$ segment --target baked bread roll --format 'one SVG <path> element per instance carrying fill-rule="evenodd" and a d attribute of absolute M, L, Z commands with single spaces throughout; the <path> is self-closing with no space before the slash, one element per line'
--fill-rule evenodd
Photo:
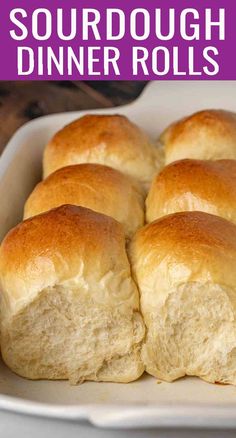
<path fill-rule="evenodd" d="M 170 164 L 163 169 L 153 180 L 146 202 L 146 216 L 147 222 L 151 222 L 160 217 L 169 214 L 182 211 L 192 211 L 197 210 L 206 212 L 217 215 L 236 223 L 236 160 L 220 160 L 214 161 L 185 159 Z"/>
<path fill-rule="evenodd" d="M 198 112 L 173 124 L 165 130 L 160 139 L 165 148 L 165 152 L 166 164 L 185 158 L 201 159 L 206 160 L 231 159 L 236 159 L 236 114 L 228 111 L 218 110 L 207 110 Z"/>
<path fill-rule="evenodd" d="M 126 117 L 118 115 L 87 115 L 73 122 L 65 127 L 54 136 L 45 149 L 43 162 L 44 178 L 59 168 L 74 164 L 86 163 L 95 163 L 107 165 L 123 172 L 128 175 L 137 179 L 146 187 L 149 185 L 154 175 L 159 168 L 159 161 L 158 149 L 151 144 L 148 136 L 134 124 L 129 121 Z"/>
<path fill-rule="evenodd" d="M 143 366 L 140 359 L 140 343 L 144 335 L 144 326 L 139 310 L 139 295 L 130 273 L 130 267 L 125 248 L 125 240 L 121 224 L 111 218 L 82 207 L 70 206 L 62 206 L 58 208 L 26 220 L 9 232 L 0 247 L 0 270 L 3 299 L 1 329 L 2 355 L 5 362 L 15 373 L 30 379 L 68 379 L 73 383 L 87 380 L 121 382 L 127 382 L 137 379 L 143 372 Z"/>
<path fill-rule="evenodd" d="M 137 182 L 120 172 L 109 167 L 97 164 L 82 164 L 62 168 L 50 175 L 43 181 L 38 184 L 29 197 L 25 205 L 24 214 L 24 218 L 30 217 L 67 203 L 75 205 L 79 205 L 107 215 L 113 217 L 123 224 L 126 236 L 131 237 L 137 229 L 141 227 L 144 223 L 144 194 Z"/>
<path fill-rule="evenodd" d="M 236 274 L 235 270 L 236 256 L 236 225 L 222 218 L 202 212 L 182 212 L 166 216 L 148 225 L 137 232 L 131 246 L 131 257 L 134 273 L 141 293 L 141 309 L 147 328 L 147 333 L 142 352 L 142 356 L 147 372 L 156 377 L 170 382 L 186 375 L 197 376 L 209 382 L 218 382 L 236 385 Z"/>

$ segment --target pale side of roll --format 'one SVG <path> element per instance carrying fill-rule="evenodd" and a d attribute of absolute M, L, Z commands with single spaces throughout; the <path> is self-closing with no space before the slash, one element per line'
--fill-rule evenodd
<path fill-rule="evenodd" d="M 161 136 L 160 140 L 164 147 L 165 151 L 165 163 L 168 164 L 174 161 L 186 158 L 206 160 L 231 159 L 236 159 L 236 114 L 232 112 L 221 110 L 203 110 L 180 120 L 170 125 Z"/>
<path fill-rule="evenodd" d="M 235 268 L 236 258 L 236 225 L 222 218 L 202 212 L 181 212 L 161 218 L 138 231 L 133 239 L 130 249 L 133 272 L 141 293 L 141 310 L 148 330 L 142 351 L 142 356 L 147 372 L 156 377 L 170 382 L 186 375 L 197 376 L 209 382 L 217 382 L 236 385 L 236 272 Z"/>
<path fill-rule="evenodd" d="M 174 162 L 165 167 L 154 179 L 146 200 L 146 219 L 148 223 L 168 214 L 184 211 L 194 211 L 198 210 L 217 215 L 236 223 L 236 160 L 218 160 L 214 161 L 185 159 Z"/>
<path fill-rule="evenodd" d="M 120 115 L 86 115 L 66 126 L 56 134 L 48 144 L 45 149 L 43 162 L 44 178 L 58 169 L 69 165 L 85 163 L 96 163 L 110 166 L 140 181 L 145 188 L 148 188 L 153 177 L 160 167 L 159 158 L 159 151 L 152 143 L 146 134 L 139 128 L 125 117 Z"/>
<path fill-rule="evenodd" d="M 62 168 L 48 176 L 47 178 L 38 184 L 29 197 L 25 205 L 24 212 L 24 218 L 28 218 L 64 204 L 71 204 L 86 207 L 114 218 L 124 226 L 126 236 L 130 238 L 138 228 L 144 225 L 144 193 L 140 186 L 136 181 L 113 168 L 97 164 L 81 164 Z"/>
<path fill-rule="evenodd" d="M 8 233 L 0 248 L 1 291 L 3 296 L 1 331 L 2 355 L 5 362 L 15 373 L 30 379 L 68 379 L 73 383 L 81 382 L 85 380 L 123 382 L 129 382 L 138 378 L 143 372 L 143 367 L 140 357 L 140 345 L 144 335 L 144 325 L 139 310 L 139 297 L 137 289 L 131 277 L 130 268 L 125 247 L 125 238 L 121 225 L 112 218 L 81 207 L 66 205 L 24 221 Z"/>

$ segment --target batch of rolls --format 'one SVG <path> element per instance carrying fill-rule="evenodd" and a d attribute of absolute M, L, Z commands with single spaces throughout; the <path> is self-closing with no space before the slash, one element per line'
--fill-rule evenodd
<path fill-rule="evenodd" d="M 211 110 L 200 112 L 174 123 L 161 136 L 156 147 L 145 133 L 125 117 L 117 115 L 87 115 L 66 126 L 54 136 L 45 149 L 43 161 L 43 179 L 35 188 L 25 204 L 23 221 L 7 234 L 0 247 L 1 309 L 1 348 L 3 360 L 18 375 L 31 379 L 67 379 L 74 384 L 89 380 L 95 381 L 128 382 L 138 379 L 145 371 L 159 379 L 169 382 L 186 375 L 197 376 L 209 382 L 236 384 L 236 114 L 224 111 Z"/>

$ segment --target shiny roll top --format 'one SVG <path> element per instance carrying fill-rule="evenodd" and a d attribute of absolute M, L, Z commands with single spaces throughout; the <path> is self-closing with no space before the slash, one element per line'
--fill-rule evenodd
<path fill-rule="evenodd" d="M 110 167 L 97 164 L 81 164 L 62 168 L 53 173 L 37 185 L 29 197 L 25 205 L 24 212 L 24 218 L 30 217 L 67 203 L 68 204 L 83 206 L 112 217 L 121 223 L 124 227 L 125 233 L 127 237 L 131 237 L 137 229 L 141 227 L 144 223 L 144 193 L 137 181 Z"/>
<path fill-rule="evenodd" d="M 165 167 L 153 180 L 146 202 L 146 218 L 147 222 L 151 222 L 159 217 L 176 212 L 187 211 L 194 211 L 198 210 L 217 215 L 236 223 L 236 160 L 217 160 L 217 161 L 184 159 L 174 162 Z"/>
<path fill-rule="evenodd" d="M 161 136 L 160 140 L 165 150 L 165 163 L 168 164 L 174 161 L 186 158 L 208 160 L 231 159 L 236 159 L 236 114 L 232 112 L 221 110 L 204 110 L 182 119 L 170 125 Z"/>
<path fill-rule="evenodd" d="M 125 117 L 118 115 L 86 115 L 66 126 L 56 134 L 45 148 L 43 163 L 44 178 L 59 168 L 74 164 L 86 163 L 95 163 L 107 165 L 116 169 L 140 181 L 146 189 L 148 187 L 153 177 L 160 167 L 159 161 L 159 157 L 157 148 L 153 146 L 148 137 L 143 131 Z"/>

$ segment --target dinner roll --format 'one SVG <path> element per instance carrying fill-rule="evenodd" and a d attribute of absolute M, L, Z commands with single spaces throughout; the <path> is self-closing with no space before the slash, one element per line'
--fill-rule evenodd
<path fill-rule="evenodd" d="M 148 373 L 160 379 L 172 381 L 185 375 L 198 376 L 207 381 L 236 384 L 236 272 L 235 268 L 236 258 L 236 225 L 222 218 L 202 212 L 182 212 L 166 216 L 148 225 L 137 232 L 130 248 L 134 274 L 141 292 L 141 309 L 147 328 L 147 333 L 142 352 L 142 357 Z"/>
<path fill-rule="evenodd" d="M 162 170 L 162 171 L 153 181 L 150 191 L 146 200 L 146 214 L 147 222 L 151 222 L 160 217 L 172 213 L 183 211 L 192 211 L 196 210 L 203 211 L 217 215 L 236 223 L 236 160 L 201 161 L 197 160 L 185 159 L 170 164 Z"/>
<path fill-rule="evenodd" d="M 152 178 L 159 168 L 158 155 L 158 149 L 151 144 L 147 135 L 125 117 L 120 115 L 86 115 L 68 125 L 56 134 L 46 147 L 44 154 L 43 166 L 44 170 L 44 178 L 56 170 L 67 165 L 84 163 L 88 162 L 108 165 L 125 173 L 139 180 L 146 187 L 151 182 Z"/>
<path fill-rule="evenodd" d="M 160 139 L 165 148 L 166 164 L 180 159 L 187 158 L 212 160 L 225 159 L 236 159 L 236 114 L 228 111 L 218 110 L 207 110 L 198 112 L 175 123 L 168 127 L 162 135 Z"/>
<path fill-rule="evenodd" d="M 139 297 L 137 289 L 131 277 L 130 268 L 125 248 L 125 239 L 121 225 L 112 218 L 82 207 L 66 205 L 36 216 L 21 223 L 8 233 L 0 248 L 0 264 L 1 288 L 3 296 L 2 317 L 2 353 L 5 363 L 16 373 L 30 379 L 68 379 L 73 383 L 87 380 L 121 382 L 128 382 L 136 379 L 143 373 L 143 366 L 140 359 L 140 343 L 144 335 L 144 327 L 139 310 Z"/>
<path fill-rule="evenodd" d="M 144 196 L 140 187 L 137 182 L 120 172 L 112 168 L 97 164 L 81 164 L 62 168 L 50 175 L 43 181 L 39 183 L 33 191 L 25 204 L 24 217 L 27 218 L 67 203 L 87 207 L 98 212 L 111 216 L 123 224 L 126 236 L 131 237 L 137 229 L 143 225 L 144 221 Z"/>

